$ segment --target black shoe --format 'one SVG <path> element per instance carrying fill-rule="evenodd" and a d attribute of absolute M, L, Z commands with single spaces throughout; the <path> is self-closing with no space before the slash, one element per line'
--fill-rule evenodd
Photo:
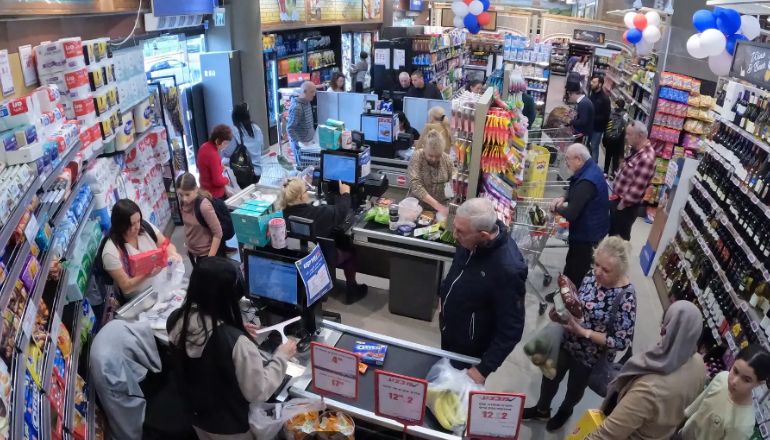
<path fill-rule="evenodd" d="M 368 291 L 368 286 L 364 284 L 360 284 L 351 292 L 350 290 L 346 291 L 345 299 L 344 304 L 346 305 L 350 305 L 362 299 L 367 295 Z"/>
<path fill-rule="evenodd" d="M 546 425 L 546 431 L 551 432 L 558 430 L 562 428 L 572 415 L 572 411 L 564 411 L 560 409 L 553 417 L 549 419 Z"/>
<path fill-rule="evenodd" d="M 522 420 L 529 420 L 548 421 L 550 418 L 550 410 L 546 411 L 542 411 L 535 407 L 529 408 L 524 408 Z"/>

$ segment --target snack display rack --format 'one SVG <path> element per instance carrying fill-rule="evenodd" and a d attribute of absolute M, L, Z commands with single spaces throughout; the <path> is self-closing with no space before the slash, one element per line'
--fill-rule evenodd
<path fill-rule="evenodd" d="M 483 95 L 462 94 L 453 100 L 452 123 L 455 141 L 454 154 L 458 171 L 454 177 L 452 182 L 457 201 L 461 203 L 468 198 L 475 197 L 478 193 L 479 179 L 481 175 L 481 160 L 484 143 L 484 127 L 489 109 L 494 98 L 494 88 L 488 88 Z"/>
<path fill-rule="evenodd" d="M 631 118 L 641 121 L 647 124 L 650 119 L 652 102 L 655 90 L 651 85 L 654 78 L 654 70 L 648 70 L 648 65 L 651 69 L 656 63 L 656 55 L 632 58 L 628 55 L 621 52 L 610 57 L 605 66 L 605 87 L 609 88 L 611 98 L 616 99 L 622 99 L 626 101 L 628 112 Z M 610 85 L 607 84 L 606 79 L 610 79 Z"/>

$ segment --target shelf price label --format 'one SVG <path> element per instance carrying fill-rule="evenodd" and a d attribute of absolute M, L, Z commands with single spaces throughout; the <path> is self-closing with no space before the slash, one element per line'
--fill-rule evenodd
<path fill-rule="evenodd" d="M 25 238 L 26 236 L 28 242 L 34 243 L 38 233 L 39 229 L 38 221 L 33 213 L 29 219 L 27 224 L 24 230 Z"/>
<path fill-rule="evenodd" d="M 525 400 L 525 394 L 482 392 L 471 392 L 469 399 L 469 410 L 466 437 L 470 438 L 491 439 L 518 439 Z"/>
<path fill-rule="evenodd" d="M 358 357 L 351 352 L 326 345 L 313 342 L 311 346 L 312 385 L 315 392 L 322 395 L 338 396 L 354 400 L 358 398 Z"/>
<path fill-rule="evenodd" d="M 421 379 L 400 375 L 378 369 L 375 373 L 375 413 L 381 416 L 394 419 L 405 425 L 422 425 L 425 413 L 427 394 L 427 382 Z"/>

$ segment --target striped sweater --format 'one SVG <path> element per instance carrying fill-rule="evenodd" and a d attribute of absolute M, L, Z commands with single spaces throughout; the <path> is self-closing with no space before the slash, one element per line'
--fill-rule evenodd
<path fill-rule="evenodd" d="M 311 103 L 295 97 L 292 101 L 289 111 L 287 129 L 290 139 L 296 142 L 312 142 L 315 133 L 312 109 Z"/>

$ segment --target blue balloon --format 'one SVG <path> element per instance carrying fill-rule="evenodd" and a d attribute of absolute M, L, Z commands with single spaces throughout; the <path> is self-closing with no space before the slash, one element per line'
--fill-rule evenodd
<path fill-rule="evenodd" d="M 478 21 L 476 16 L 470 13 L 468 13 L 463 19 L 465 27 L 469 29 L 470 31 L 473 26 L 478 26 Z"/>
<path fill-rule="evenodd" d="M 490 5 L 490 0 L 480 0 L 483 6 L 483 10 L 486 11 L 489 9 Z"/>
<path fill-rule="evenodd" d="M 739 41 L 747 41 L 748 39 L 747 37 L 741 34 L 733 34 L 727 38 L 726 49 L 730 55 L 734 55 L 738 40 Z"/>
<path fill-rule="evenodd" d="M 633 44 L 636 44 L 640 42 L 642 38 L 642 31 L 639 30 L 635 28 L 631 29 L 629 29 L 626 34 L 626 37 L 629 42 Z"/>
<path fill-rule="evenodd" d="M 708 29 L 716 28 L 716 20 L 713 13 L 708 10 L 703 9 L 695 12 L 692 18 L 693 25 L 700 33 Z"/>
<path fill-rule="evenodd" d="M 720 14 L 716 16 L 716 25 L 718 30 L 719 30 L 728 37 L 738 32 L 741 26 L 741 18 L 739 13 L 732 9 L 727 9 L 721 8 Z"/>

